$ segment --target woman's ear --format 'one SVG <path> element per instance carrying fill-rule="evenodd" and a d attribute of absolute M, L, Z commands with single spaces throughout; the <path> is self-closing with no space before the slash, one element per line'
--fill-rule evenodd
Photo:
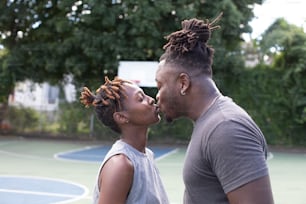
<path fill-rule="evenodd" d="M 190 86 L 191 85 L 191 81 L 189 75 L 186 73 L 180 73 L 179 78 L 180 87 L 180 91 L 181 95 L 186 95 L 187 90 Z"/>
<path fill-rule="evenodd" d="M 129 122 L 128 118 L 127 118 L 126 114 L 125 114 L 122 112 L 115 112 L 113 115 L 113 117 L 116 123 L 119 124 L 125 124 Z"/>

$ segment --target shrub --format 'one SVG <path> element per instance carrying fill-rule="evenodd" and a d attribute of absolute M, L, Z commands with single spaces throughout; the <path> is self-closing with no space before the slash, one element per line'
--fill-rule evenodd
<path fill-rule="evenodd" d="M 39 127 L 39 113 L 33 109 L 29 108 L 22 107 L 18 107 L 10 106 L 8 112 L 8 116 L 7 116 L 10 123 L 12 130 L 18 132 L 22 132 L 37 131 Z"/>

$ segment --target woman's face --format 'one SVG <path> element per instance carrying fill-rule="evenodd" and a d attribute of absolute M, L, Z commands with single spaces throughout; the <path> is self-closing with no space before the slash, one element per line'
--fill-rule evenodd
<path fill-rule="evenodd" d="M 127 114 L 128 119 L 129 123 L 141 126 L 147 126 L 153 124 L 154 124 L 160 121 L 159 110 L 159 109 L 155 103 L 155 100 L 151 97 L 145 94 L 142 89 L 135 84 L 132 84 L 124 83 L 125 93 L 127 96 L 124 101 L 124 105 L 125 111 Z"/>

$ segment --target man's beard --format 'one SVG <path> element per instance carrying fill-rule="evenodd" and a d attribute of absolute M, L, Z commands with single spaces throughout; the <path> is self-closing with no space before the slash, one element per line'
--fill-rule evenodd
<path fill-rule="evenodd" d="M 168 123 L 172 123 L 173 122 L 173 118 L 172 118 L 165 116 L 166 122 Z"/>

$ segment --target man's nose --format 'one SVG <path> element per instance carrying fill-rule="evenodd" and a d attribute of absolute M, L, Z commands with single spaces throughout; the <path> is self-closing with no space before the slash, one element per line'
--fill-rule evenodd
<path fill-rule="evenodd" d="M 158 103 L 159 99 L 159 94 L 160 96 L 159 92 L 159 90 L 156 95 L 156 100 Z"/>

